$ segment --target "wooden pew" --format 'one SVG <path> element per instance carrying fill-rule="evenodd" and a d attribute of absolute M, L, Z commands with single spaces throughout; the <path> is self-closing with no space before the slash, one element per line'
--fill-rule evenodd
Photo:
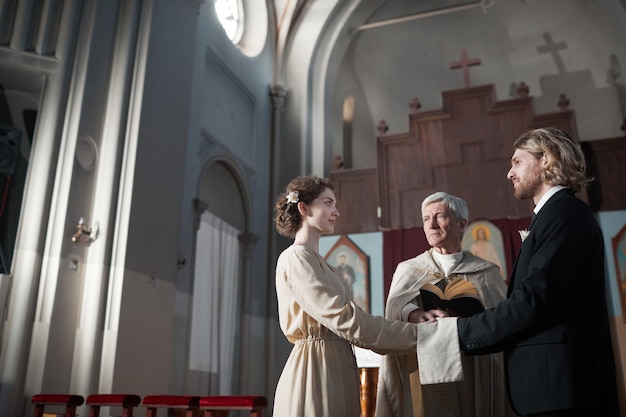
<path fill-rule="evenodd" d="M 223 411 L 246 410 L 250 411 L 250 417 L 262 417 L 262 412 L 268 404 L 266 397 L 262 396 L 205 396 L 200 398 L 199 408 L 204 411 L 204 417 L 216 417 L 219 411 Z"/>
<path fill-rule="evenodd" d="M 100 408 L 104 406 L 115 407 L 122 407 L 122 412 L 121 417 L 133 417 L 133 409 L 141 403 L 141 399 L 138 395 L 128 394 L 93 394 L 88 396 L 85 403 L 90 407 L 89 417 L 100 417 Z"/>
<path fill-rule="evenodd" d="M 76 408 L 84 403 L 84 399 L 81 395 L 61 394 L 37 394 L 32 396 L 31 403 L 35 405 L 34 413 L 34 417 L 43 417 L 45 406 L 64 406 L 65 408 L 64 417 L 76 417 Z"/>
<path fill-rule="evenodd" d="M 196 411 L 198 410 L 200 397 L 198 396 L 172 395 L 150 395 L 143 398 L 142 404 L 146 409 L 146 417 L 156 417 L 158 408 L 175 409 L 180 409 L 185 411 L 185 417 L 194 417 Z"/>

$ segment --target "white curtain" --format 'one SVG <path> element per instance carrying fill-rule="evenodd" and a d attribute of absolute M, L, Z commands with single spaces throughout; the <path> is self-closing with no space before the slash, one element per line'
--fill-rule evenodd
<path fill-rule="evenodd" d="M 190 369 L 210 373 L 209 389 L 211 395 L 226 395 L 231 394 L 236 321 L 239 265 L 239 244 L 238 239 L 239 231 L 212 214 L 203 212 L 197 237 L 194 278 L 193 304 L 191 322 L 190 359 Z"/>

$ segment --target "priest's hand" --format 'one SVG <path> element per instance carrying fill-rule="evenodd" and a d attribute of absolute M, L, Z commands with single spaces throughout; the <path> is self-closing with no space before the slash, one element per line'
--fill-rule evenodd
<path fill-rule="evenodd" d="M 447 312 L 439 309 L 434 309 L 426 311 L 420 309 L 416 309 L 411 312 L 408 317 L 409 322 L 417 323 L 430 322 L 435 322 L 437 317 L 448 317 L 449 315 Z"/>

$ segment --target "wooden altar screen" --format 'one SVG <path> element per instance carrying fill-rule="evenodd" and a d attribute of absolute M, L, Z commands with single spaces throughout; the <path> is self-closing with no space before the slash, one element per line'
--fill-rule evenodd
<path fill-rule="evenodd" d="M 330 176 L 337 189 L 342 217 L 334 233 L 342 234 L 415 228 L 421 226 L 420 202 L 433 192 L 442 190 L 463 198 L 469 203 L 471 220 L 527 217 L 533 208 L 528 201 L 519 201 L 514 198 L 510 181 L 505 178 L 509 169 L 513 142 L 521 133 L 536 127 L 553 126 L 566 130 L 577 140 L 577 134 L 574 113 L 567 108 L 567 100 L 563 95 L 559 101 L 560 110 L 553 113 L 535 115 L 532 102 L 522 82 L 519 98 L 496 102 L 493 85 L 473 87 L 442 92 L 442 110 L 420 111 L 417 98 L 410 105 L 409 132 L 387 135 L 387 124 L 381 120 L 378 129 L 378 168 L 355 170 L 333 170 Z"/>
<path fill-rule="evenodd" d="M 471 219 L 488 219 L 525 217 L 531 214 L 532 207 L 529 202 L 516 200 L 513 195 L 511 182 L 505 177 L 509 169 L 513 142 L 522 133 L 533 128 L 547 125 L 562 128 L 576 137 L 574 114 L 565 107 L 559 112 L 535 116 L 531 98 L 524 94 L 517 99 L 495 102 L 494 86 L 488 85 L 443 92 L 443 109 L 420 113 L 418 105 L 409 115 L 409 132 L 395 135 L 385 135 L 386 127 L 381 125 L 378 138 L 378 161 L 381 215 L 381 227 L 393 229 L 403 229 L 421 226 L 421 213 L 419 205 L 424 198 L 436 191 L 445 191 L 466 200 L 470 208 Z"/>

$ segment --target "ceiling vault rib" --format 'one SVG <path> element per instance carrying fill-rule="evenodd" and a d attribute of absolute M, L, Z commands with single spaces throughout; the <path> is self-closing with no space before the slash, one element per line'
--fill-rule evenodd
<path fill-rule="evenodd" d="M 493 7 L 495 4 L 502 0 L 481 0 L 474 3 L 459 6 L 455 6 L 446 8 L 433 10 L 391 19 L 360 25 L 354 30 L 361 31 L 386 26 L 424 18 L 462 11 L 480 7 L 485 11 L 489 8 Z"/>

